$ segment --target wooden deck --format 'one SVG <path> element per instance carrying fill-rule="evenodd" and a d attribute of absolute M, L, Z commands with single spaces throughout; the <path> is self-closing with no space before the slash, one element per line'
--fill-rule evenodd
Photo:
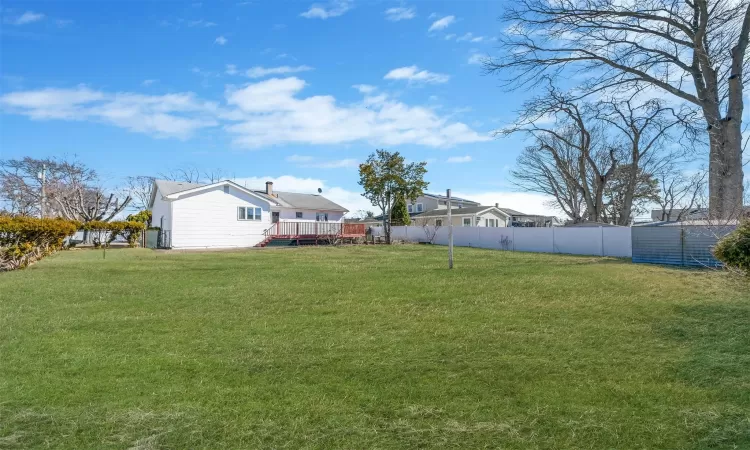
<path fill-rule="evenodd" d="M 335 239 L 347 240 L 360 238 L 364 238 L 366 234 L 366 229 L 365 224 L 354 224 L 334 222 L 291 222 L 287 221 L 274 223 L 271 227 L 264 231 L 264 240 L 258 246 L 265 247 L 271 240 L 278 239 L 293 239 L 298 241 L 302 240 L 329 241 Z"/>

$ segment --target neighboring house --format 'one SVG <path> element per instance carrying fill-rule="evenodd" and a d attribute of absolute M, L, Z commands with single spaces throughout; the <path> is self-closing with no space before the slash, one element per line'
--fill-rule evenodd
<path fill-rule="evenodd" d="M 501 210 L 511 216 L 511 226 L 516 227 L 553 227 L 562 226 L 563 224 L 556 216 L 547 216 L 526 214 L 509 208 L 501 208 Z"/>
<path fill-rule="evenodd" d="M 299 224 L 321 222 L 343 223 L 343 217 L 348 210 L 320 195 L 282 192 L 274 192 L 272 182 L 266 182 L 266 190 L 253 190 L 229 181 L 222 181 L 210 184 L 197 184 L 155 179 L 149 208 L 152 212 L 152 224 L 169 233 L 171 248 L 216 248 L 251 247 L 264 241 L 266 232 L 277 222 L 295 222 Z"/>
<path fill-rule="evenodd" d="M 451 196 L 451 211 L 453 226 L 505 227 L 515 226 L 520 227 L 542 227 L 561 226 L 562 224 L 556 217 L 525 214 L 508 208 L 500 208 L 497 203 L 493 206 L 482 206 L 479 202 Z M 414 201 L 407 203 L 407 209 L 414 225 L 447 226 L 447 197 L 443 195 L 425 193 Z M 382 216 L 377 216 L 375 220 L 382 220 Z"/>
<path fill-rule="evenodd" d="M 442 195 L 426 193 L 416 199 L 416 201 L 407 203 L 407 208 L 410 215 L 419 214 L 429 211 L 440 209 L 447 210 L 447 197 Z M 480 203 L 452 196 L 451 201 L 452 208 L 459 208 L 476 206 L 480 206 Z"/>
<path fill-rule="evenodd" d="M 689 209 L 677 208 L 673 209 L 670 211 L 662 211 L 662 209 L 653 209 L 651 212 L 651 218 L 653 222 L 686 221 L 707 220 L 709 216 L 707 208 L 702 208 L 698 207 Z M 743 208 L 743 216 L 750 216 L 750 205 L 745 205 Z"/>
<path fill-rule="evenodd" d="M 491 206 L 466 206 L 459 208 L 451 208 L 451 221 L 454 226 L 505 227 L 509 224 L 510 216 L 499 208 Z M 448 226 L 447 215 L 448 211 L 446 207 L 427 211 L 410 216 L 414 225 Z"/>

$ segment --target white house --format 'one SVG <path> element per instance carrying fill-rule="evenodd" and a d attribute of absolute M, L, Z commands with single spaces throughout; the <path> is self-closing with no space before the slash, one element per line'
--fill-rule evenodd
<path fill-rule="evenodd" d="M 274 192 L 272 182 L 266 182 L 266 190 L 253 190 L 227 180 L 209 184 L 199 184 L 155 179 L 149 208 L 152 212 L 152 224 L 167 233 L 171 249 L 251 247 L 262 242 L 265 237 L 264 232 L 279 222 L 295 222 L 299 224 L 321 222 L 342 223 L 344 215 L 348 210 L 320 195 L 282 192 Z"/>
<path fill-rule="evenodd" d="M 451 207 L 451 221 L 454 226 L 495 227 L 505 227 L 510 226 L 510 215 L 499 208 L 491 206 L 466 206 L 461 208 Z M 417 214 L 411 216 L 412 222 L 418 225 L 447 226 L 447 209 L 442 208 L 430 210 Z"/>

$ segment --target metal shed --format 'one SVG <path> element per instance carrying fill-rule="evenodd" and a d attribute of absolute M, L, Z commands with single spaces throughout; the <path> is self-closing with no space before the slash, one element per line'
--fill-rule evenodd
<path fill-rule="evenodd" d="M 701 267 L 719 267 L 723 265 L 712 255 L 712 249 L 718 240 L 735 229 L 737 225 L 713 225 L 703 221 L 693 221 L 689 222 L 660 222 L 636 226 L 632 227 L 632 262 L 637 263 L 668 264 L 673 265 Z"/>

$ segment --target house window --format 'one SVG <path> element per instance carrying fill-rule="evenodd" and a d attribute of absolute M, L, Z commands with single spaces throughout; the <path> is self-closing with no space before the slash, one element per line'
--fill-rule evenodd
<path fill-rule="evenodd" d="M 237 220 L 251 220 L 260 221 L 262 218 L 262 208 L 244 207 L 238 207 Z"/>
<path fill-rule="evenodd" d="M 408 212 L 409 214 L 413 213 L 413 206 L 414 205 L 410 204 L 407 206 Z"/>
<path fill-rule="evenodd" d="M 463 226 L 471 226 L 471 218 L 468 217 L 463 219 Z"/>
<path fill-rule="evenodd" d="M 421 203 L 417 203 L 416 205 L 416 209 L 417 213 L 419 213 L 423 212 L 423 204 Z"/>
<path fill-rule="evenodd" d="M 323 222 L 327 222 L 328 220 L 328 215 L 327 213 L 319 212 L 317 213 L 316 214 L 316 221 Z"/>
<path fill-rule="evenodd" d="M 442 226 L 442 220 L 440 219 L 436 219 L 435 224 L 436 222 L 436 226 Z"/>
<path fill-rule="evenodd" d="M 230 186 L 227 185 L 223 186 L 223 192 L 226 194 L 230 193 L 229 192 L 229 187 Z"/>
<path fill-rule="evenodd" d="M 498 220 L 496 219 L 486 219 L 486 227 L 498 227 Z"/>
<path fill-rule="evenodd" d="M 303 217 L 303 213 L 301 212 L 297 212 L 295 213 L 296 219 L 302 219 Z"/>

